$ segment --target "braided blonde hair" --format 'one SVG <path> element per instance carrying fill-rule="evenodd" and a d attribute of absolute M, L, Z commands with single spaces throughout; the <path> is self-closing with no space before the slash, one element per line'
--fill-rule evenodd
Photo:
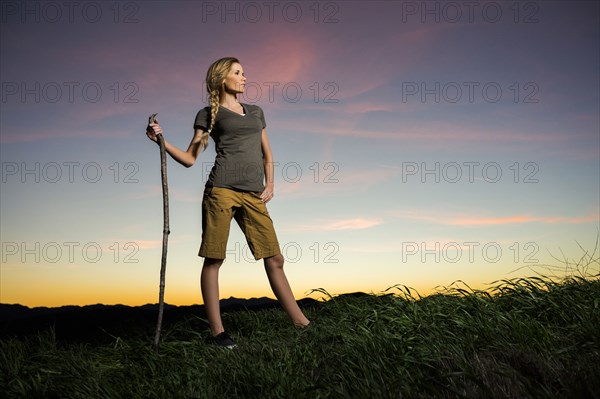
<path fill-rule="evenodd" d="M 223 81 L 234 63 L 239 63 L 239 59 L 232 57 L 224 57 L 212 63 L 207 72 L 206 79 L 207 91 L 209 95 L 211 118 L 208 131 L 203 133 L 200 142 L 200 146 L 203 151 L 207 148 L 209 140 L 209 136 L 214 126 L 219 107 L 221 94 L 223 89 Z"/>

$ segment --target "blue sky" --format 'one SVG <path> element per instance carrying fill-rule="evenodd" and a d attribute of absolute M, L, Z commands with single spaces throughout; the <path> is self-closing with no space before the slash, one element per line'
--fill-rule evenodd
<path fill-rule="evenodd" d="M 480 289 L 496 280 L 549 271 L 541 265 L 561 265 L 554 257 L 577 259 L 583 254 L 578 244 L 593 250 L 599 232 L 600 170 L 598 3 L 585 1 L 512 2 L 506 1 L 447 2 L 377 1 L 244 3 L 195 1 L 79 2 L 72 8 L 62 3 L 7 1 L 1 6 L 1 214 L 2 252 L 0 301 L 31 306 L 100 303 L 142 304 L 156 301 L 162 234 L 162 209 L 159 150 L 143 134 L 147 116 L 155 111 L 169 141 L 187 149 L 196 112 L 206 105 L 204 79 L 209 64 L 223 56 L 238 56 L 250 83 L 241 101 L 262 106 L 275 159 L 276 196 L 268 205 L 287 261 L 286 270 L 297 298 L 314 288 L 323 288 L 334 294 L 354 291 L 379 292 L 400 283 L 425 293 L 460 279 Z M 213 143 L 190 170 L 169 159 L 168 167 L 171 213 L 166 301 L 177 304 L 200 303 L 200 199 L 214 156 Z M 250 258 L 240 229 L 232 227 L 228 256 L 221 273 L 221 297 L 272 296 L 261 263 Z"/>

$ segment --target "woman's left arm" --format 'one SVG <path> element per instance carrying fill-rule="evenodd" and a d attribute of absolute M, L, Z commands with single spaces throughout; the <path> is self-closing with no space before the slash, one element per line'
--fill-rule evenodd
<path fill-rule="evenodd" d="M 260 197 L 263 202 L 266 203 L 273 198 L 274 194 L 274 166 L 272 153 L 267 134 L 265 127 L 262 131 L 261 144 L 263 154 L 263 158 L 265 179 L 265 190 L 262 192 Z"/>

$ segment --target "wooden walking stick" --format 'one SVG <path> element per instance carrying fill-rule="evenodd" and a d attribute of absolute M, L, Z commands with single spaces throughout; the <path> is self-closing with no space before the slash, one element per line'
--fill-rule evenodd
<path fill-rule="evenodd" d="M 154 340 L 154 350 L 158 352 L 164 309 L 164 296 L 165 282 L 166 266 L 167 250 L 168 236 L 170 232 L 169 227 L 168 186 L 166 168 L 166 153 L 162 134 L 157 134 L 157 141 L 160 147 L 161 169 L 161 175 L 163 198 L 163 230 L 162 253 L 160 274 L 159 297 L 159 307 L 158 318 Z M 156 116 L 156 112 L 149 117 L 148 123 L 157 123 Z"/>

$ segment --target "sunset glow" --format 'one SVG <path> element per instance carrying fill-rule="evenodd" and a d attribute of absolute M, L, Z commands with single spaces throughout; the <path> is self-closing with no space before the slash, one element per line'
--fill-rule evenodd
<path fill-rule="evenodd" d="M 560 265 L 556 258 L 579 259 L 583 249 L 592 251 L 600 231 L 599 2 L 580 1 L 523 2 L 499 1 L 453 2 L 458 9 L 447 8 L 446 2 L 378 1 L 298 2 L 222 2 L 200 1 L 78 2 L 70 12 L 66 2 L 3 1 L 0 30 L 2 91 L 0 126 L 2 177 L 0 194 L 1 230 L 0 302 L 35 306 L 82 305 L 100 303 L 138 305 L 157 302 L 162 236 L 162 205 L 159 150 L 144 134 L 147 118 L 156 111 L 167 140 L 185 150 L 189 144 L 197 111 L 207 105 L 204 79 L 209 65 L 219 57 L 239 57 L 249 83 L 239 101 L 259 105 L 264 111 L 275 164 L 275 197 L 268 205 L 286 261 L 286 273 L 298 300 L 319 287 L 334 295 L 356 291 L 379 293 L 399 283 L 425 293 L 460 280 L 480 289 L 499 279 L 544 273 L 544 265 Z M 165 302 L 181 305 L 202 303 L 199 285 L 202 192 L 215 155 L 214 141 L 189 170 L 169 158 L 170 229 Z M 240 229 L 232 222 L 227 257 L 220 276 L 220 298 L 273 296 L 261 261 L 254 262 Z"/>

